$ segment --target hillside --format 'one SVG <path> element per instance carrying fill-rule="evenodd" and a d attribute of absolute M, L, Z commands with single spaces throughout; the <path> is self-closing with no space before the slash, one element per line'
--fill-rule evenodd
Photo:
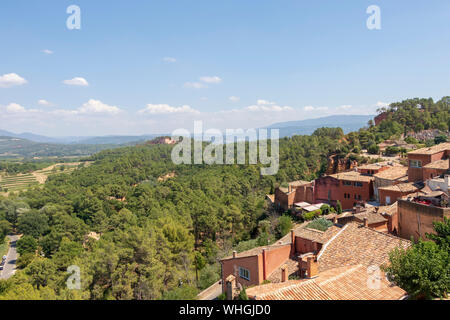
<path fill-rule="evenodd" d="M 15 158 L 51 157 L 83 156 L 91 155 L 102 150 L 114 148 L 118 147 L 120 145 L 110 144 L 97 145 L 77 144 L 69 145 L 49 143 L 40 143 L 20 138 L 0 136 L 0 159 Z"/>
<path fill-rule="evenodd" d="M 381 124 L 345 135 L 340 128 L 320 128 L 311 135 L 280 139 L 280 169 L 276 176 L 261 176 L 258 165 L 174 165 L 170 159 L 173 145 L 143 145 L 103 151 L 91 157 L 93 165 L 75 171 L 71 174 L 50 176 L 43 188 L 32 188 L 19 196 L 10 195 L 8 199 L 0 199 L 0 220 L 3 226 L 14 226 L 23 235 L 24 248 L 18 261 L 19 271 L 0 288 L 0 299 L 18 299 L 25 291 L 29 297 L 52 299 L 193 299 L 197 292 L 218 280 L 221 271 L 217 261 L 235 249 L 240 251 L 273 241 L 287 233 L 291 226 L 286 218 L 270 215 L 265 203 L 265 196 L 281 183 L 296 180 L 312 180 L 327 170 L 328 157 L 335 154 L 346 155 L 354 150 L 412 129 L 410 120 L 403 121 L 403 108 L 409 108 L 410 101 L 400 103 Z M 438 122 L 442 129 L 448 130 L 449 105 L 440 101 L 429 105 L 416 115 L 430 120 L 431 125 Z M 82 291 L 68 290 L 65 285 L 66 271 L 69 265 L 79 266 L 83 275 Z M 36 249 L 44 255 L 36 256 Z"/>

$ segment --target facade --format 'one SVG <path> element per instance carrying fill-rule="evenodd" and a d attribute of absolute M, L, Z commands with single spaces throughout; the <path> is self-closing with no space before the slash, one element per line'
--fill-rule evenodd
<path fill-rule="evenodd" d="M 357 203 L 370 201 L 374 199 L 373 186 L 374 178 L 355 171 L 351 171 L 349 172 L 339 173 L 319 178 L 315 180 L 315 186 L 314 193 L 316 202 L 321 202 L 328 203 L 335 206 L 339 200 L 343 209 L 346 210 L 352 209 Z"/>
<path fill-rule="evenodd" d="M 412 183 L 402 183 L 390 186 L 378 188 L 379 196 L 379 203 L 384 206 L 385 205 L 390 205 L 396 202 L 398 199 L 418 191 L 420 190 Z"/>
<path fill-rule="evenodd" d="M 292 209 L 295 203 L 302 202 L 314 203 L 314 183 L 305 181 L 296 181 L 288 184 L 288 188 L 278 188 L 275 190 L 274 201 L 275 206 L 282 209 L 287 210 Z"/>
<path fill-rule="evenodd" d="M 383 187 L 387 187 L 407 182 L 408 180 L 407 171 L 408 173 L 408 167 L 400 166 L 393 166 L 386 170 L 381 172 L 374 175 L 375 180 L 374 181 L 374 195 L 377 201 L 380 202 L 379 192 L 379 188 Z"/>
<path fill-rule="evenodd" d="M 419 197 L 407 200 L 398 200 L 398 225 L 399 237 L 406 239 L 410 239 L 412 236 L 415 240 L 422 239 L 426 240 L 426 233 L 434 233 L 433 222 L 443 222 L 445 217 L 450 219 L 450 208 L 442 207 L 429 204 L 429 202 L 423 198 Z"/>
<path fill-rule="evenodd" d="M 427 180 L 434 171 L 433 165 L 429 166 L 428 165 L 434 162 L 441 160 L 447 160 L 450 154 L 450 143 L 444 143 L 428 148 L 419 149 L 408 153 L 409 166 L 408 173 L 408 177 L 410 182 L 414 182 L 423 181 Z"/>

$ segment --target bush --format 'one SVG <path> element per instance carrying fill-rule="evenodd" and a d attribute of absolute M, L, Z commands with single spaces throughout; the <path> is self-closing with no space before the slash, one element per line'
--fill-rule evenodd
<path fill-rule="evenodd" d="M 245 287 L 243 287 L 243 288 L 240 292 L 238 298 L 238 300 L 249 300 L 248 296 L 247 296 Z"/>
<path fill-rule="evenodd" d="M 367 148 L 369 154 L 379 154 L 379 149 L 378 145 L 374 144 L 371 144 L 368 148 L 368 150 Z"/>
<path fill-rule="evenodd" d="M 303 217 L 303 218 L 305 221 L 309 221 L 314 219 L 318 217 L 320 217 L 321 213 L 322 213 L 321 210 L 317 210 L 315 211 L 309 212 L 304 214 Z"/>
<path fill-rule="evenodd" d="M 278 223 L 277 230 L 280 236 L 281 237 L 285 236 L 291 230 L 293 226 L 292 220 L 290 216 L 284 215 L 279 218 Z"/>
<path fill-rule="evenodd" d="M 325 231 L 333 225 L 334 224 L 330 221 L 324 218 L 320 218 L 318 219 L 317 219 L 308 224 L 308 228 L 317 230 L 321 231 Z"/>

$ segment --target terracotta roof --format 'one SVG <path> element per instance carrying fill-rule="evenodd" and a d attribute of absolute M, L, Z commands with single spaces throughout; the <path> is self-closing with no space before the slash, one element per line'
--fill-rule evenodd
<path fill-rule="evenodd" d="M 290 243 L 285 243 L 281 244 L 279 240 L 277 243 L 271 245 L 258 247 L 239 253 L 237 253 L 236 257 L 239 258 L 255 256 L 262 254 L 263 250 L 265 249 L 270 251 L 272 249 L 278 248 Z M 226 260 L 234 258 L 231 256 L 229 256 L 224 258 L 221 260 Z"/>
<path fill-rule="evenodd" d="M 375 212 L 375 208 L 368 210 L 367 210 L 364 212 L 359 213 L 354 215 L 358 220 L 362 221 L 366 218 L 368 219 L 368 223 L 370 224 L 384 222 L 389 221 L 380 214 L 382 213 Z"/>
<path fill-rule="evenodd" d="M 431 155 L 442 151 L 449 150 L 450 150 L 450 143 L 446 142 L 448 143 L 444 143 L 437 145 L 431 147 L 425 148 L 420 149 L 409 152 L 408 155 Z"/>
<path fill-rule="evenodd" d="M 403 177 L 407 176 L 408 168 L 409 167 L 401 166 L 394 166 L 396 167 L 391 167 L 391 168 L 381 172 L 374 175 L 374 177 L 382 179 L 395 180 L 399 179 Z"/>
<path fill-rule="evenodd" d="M 339 180 L 355 181 L 360 182 L 369 182 L 373 180 L 374 180 L 374 178 L 369 176 L 363 175 L 361 173 L 354 171 L 348 171 L 350 172 L 346 172 L 334 174 L 330 175 L 330 176 Z"/>
<path fill-rule="evenodd" d="M 397 213 L 398 207 L 398 202 L 395 202 L 395 203 L 389 206 L 380 206 L 378 212 L 383 214 L 387 214 L 387 215 L 391 216 Z"/>
<path fill-rule="evenodd" d="M 321 272 L 338 267 L 345 266 L 349 266 L 359 264 L 366 266 L 379 266 L 388 262 L 389 254 L 393 249 L 399 247 L 406 248 L 411 245 L 410 241 L 403 239 L 365 227 L 358 223 L 352 222 L 346 225 L 337 235 L 324 245 L 318 257 L 319 265 L 319 271 Z"/>
<path fill-rule="evenodd" d="M 325 243 L 340 231 L 342 228 L 338 226 L 334 225 L 327 229 L 325 232 L 313 229 L 311 229 L 307 227 L 311 222 L 309 222 L 306 224 L 301 228 L 296 229 L 294 232 L 295 236 L 298 237 L 308 240 L 309 240 L 324 244 Z"/>
<path fill-rule="evenodd" d="M 355 265 L 336 268 L 320 273 L 317 278 L 304 280 L 290 281 L 283 283 L 263 285 L 247 289 L 247 294 L 251 299 L 262 300 L 397 300 L 401 299 L 407 295 L 405 291 L 389 282 L 381 271 L 377 276 L 368 270 L 367 266 L 359 265 Z M 379 280 L 377 287 L 371 287 L 367 285 L 374 275 Z"/>
<path fill-rule="evenodd" d="M 390 186 L 382 187 L 378 188 L 378 190 L 390 191 L 399 192 L 406 193 L 404 192 L 409 192 L 411 193 L 416 191 L 419 189 L 413 184 L 415 183 L 403 183 L 399 184 Z"/>
<path fill-rule="evenodd" d="M 290 182 L 289 185 L 293 187 L 295 187 L 311 184 L 311 182 L 299 180 L 298 181 Z"/>
<path fill-rule="evenodd" d="M 425 167 L 423 168 L 436 169 L 449 169 L 449 160 L 447 159 L 445 160 L 440 160 L 432 162 L 422 167 Z"/>

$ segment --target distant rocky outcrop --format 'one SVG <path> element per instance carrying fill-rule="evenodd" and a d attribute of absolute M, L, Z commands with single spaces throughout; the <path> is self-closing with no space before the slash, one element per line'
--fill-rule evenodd
<path fill-rule="evenodd" d="M 328 158 L 327 172 L 326 170 L 326 175 L 333 174 L 348 171 L 353 169 L 358 166 L 358 162 L 347 157 L 343 158 L 338 155 L 333 155 Z"/>
<path fill-rule="evenodd" d="M 425 130 L 415 133 L 417 132 L 409 132 L 407 135 L 407 136 L 412 137 L 420 141 L 424 141 L 431 140 L 435 139 L 436 137 L 444 134 L 445 135 L 450 138 L 450 132 L 443 133 L 443 132 L 437 129 L 428 129 L 430 130 Z"/>

